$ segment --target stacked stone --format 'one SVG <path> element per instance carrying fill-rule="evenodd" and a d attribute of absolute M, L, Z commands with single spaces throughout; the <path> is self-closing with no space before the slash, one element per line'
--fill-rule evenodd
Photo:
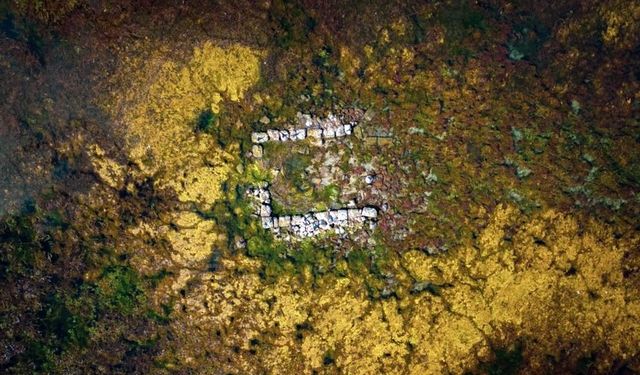
<path fill-rule="evenodd" d="M 355 208 L 349 208 L 308 213 L 303 215 L 295 215 L 273 216 L 272 213 L 270 193 L 266 185 L 260 187 L 252 188 L 247 191 L 247 195 L 253 199 L 255 203 L 254 214 L 260 218 L 263 228 L 271 230 L 276 234 L 287 233 L 294 237 L 305 238 L 314 236 L 324 231 L 333 230 L 340 234 L 345 233 L 346 229 L 367 223 L 372 227 L 374 226 L 378 215 L 377 209 L 373 207 Z"/>
<path fill-rule="evenodd" d="M 354 128 L 358 122 L 360 112 L 354 110 L 338 117 L 332 114 L 324 119 L 320 119 L 307 115 L 299 115 L 299 122 L 302 127 L 285 130 L 275 129 L 270 129 L 265 132 L 253 132 L 251 138 L 253 145 L 252 154 L 258 158 L 262 157 L 262 148 L 261 144 L 268 142 L 282 142 L 303 140 L 309 137 L 315 144 L 321 144 L 326 140 L 345 137 L 352 134 Z"/>
<path fill-rule="evenodd" d="M 347 229 L 368 223 L 372 228 L 375 224 L 378 213 L 376 208 L 372 207 L 365 207 L 363 208 L 353 208 L 324 211 L 308 213 L 303 215 L 261 217 L 262 224 L 263 228 L 272 230 L 276 234 L 286 232 L 294 237 L 305 238 L 311 237 L 325 231 L 332 230 L 340 234 L 345 233 Z"/>
<path fill-rule="evenodd" d="M 247 192 L 248 196 L 252 197 L 256 203 L 254 206 L 254 214 L 262 218 L 270 218 L 272 213 L 271 204 L 271 199 L 269 190 L 265 187 L 250 188 Z"/>

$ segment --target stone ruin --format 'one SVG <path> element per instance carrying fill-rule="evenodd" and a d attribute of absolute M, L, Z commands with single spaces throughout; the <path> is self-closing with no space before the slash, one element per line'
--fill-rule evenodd
<path fill-rule="evenodd" d="M 291 237 L 306 238 L 315 236 L 322 232 L 332 230 L 339 234 L 344 234 L 350 229 L 354 229 L 360 226 L 367 225 L 373 229 L 377 220 L 378 212 L 375 207 L 368 206 L 360 208 L 354 206 L 341 209 L 306 213 L 302 215 L 292 215 L 276 216 L 272 215 L 270 191 L 268 189 L 268 185 L 264 184 L 262 187 L 248 189 L 248 195 L 254 199 L 255 205 L 255 209 L 254 214 L 260 218 L 263 228 L 270 230 L 277 236 L 283 238 Z"/>
<path fill-rule="evenodd" d="M 271 231 L 279 238 L 285 239 L 296 238 L 309 238 L 327 231 L 333 231 L 338 234 L 344 234 L 348 231 L 356 228 L 366 226 L 374 229 L 378 215 L 378 208 L 370 206 L 357 207 L 352 203 L 346 207 L 341 209 L 314 212 L 298 215 L 275 216 L 272 214 L 271 195 L 266 182 L 259 186 L 250 188 L 247 193 L 254 203 L 255 210 L 254 214 L 261 220 L 262 227 Z M 298 115 L 299 126 L 284 130 L 280 129 L 270 129 L 263 132 L 253 132 L 251 136 L 253 144 L 252 153 L 255 158 L 261 158 L 263 154 L 262 144 L 266 142 L 276 142 L 299 141 L 310 138 L 313 144 L 321 145 L 330 140 L 351 135 L 354 129 L 365 114 L 360 110 L 352 110 L 342 113 L 339 117 L 332 114 L 323 119 L 306 115 Z"/>
<path fill-rule="evenodd" d="M 355 127 L 364 115 L 363 111 L 356 109 L 347 111 L 338 116 L 331 114 L 324 118 L 313 117 L 306 114 L 299 114 L 298 119 L 298 126 L 287 129 L 270 129 L 263 132 L 252 132 L 251 139 L 253 144 L 252 149 L 252 155 L 257 158 L 262 158 L 263 154 L 262 144 L 268 142 L 276 142 L 301 141 L 309 138 L 314 145 L 323 145 L 327 140 L 342 138 L 351 135 Z"/>

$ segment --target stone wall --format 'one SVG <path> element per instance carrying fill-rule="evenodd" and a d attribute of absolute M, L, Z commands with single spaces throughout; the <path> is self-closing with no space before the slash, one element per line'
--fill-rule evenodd
<path fill-rule="evenodd" d="M 280 238 L 305 238 L 312 237 L 326 231 L 333 231 L 339 234 L 344 234 L 349 230 L 364 226 L 375 227 L 378 216 L 378 209 L 372 206 L 356 207 L 352 204 L 346 208 L 295 215 L 276 216 L 272 215 L 271 196 L 268 186 L 265 182 L 260 186 L 249 189 L 248 194 L 253 200 L 255 207 L 255 214 L 261 221 L 263 228 L 270 230 Z M 261 132 L 253 132 L 251 138 L 253 143 L 252 154 L 255 158 L 263 158 L 262 144 L 268 142 L 277 142 L 300 141 L 310 138 L 314 144 L 320 145 L 329 140 L 348 136 L 352 134 L 353 130 L 364 115 L 363 111 L 356 109 L 344 112 L 337 116 L 332 114 L 323 119 L 306 115 L 298 114 L 298 126 L 287 129 L 271 129 Z"/>
<path fill-rule="evenodd" d="M 351 135 L 355 127 L 364 115 L 363 111 L 355 109 L 349 111 L 345 111 L 339 115 L 331 114 L 324 118 L 313 117 L 309 115 L 298 114 L 298 124 L 288 129 L 271 129 L 261 132 L 252 132 L 251 139 L 253 144 L 252 151 L 252 155 L 257 158 L 262 158 L 263 154 L 262 144 L 268 142 L 276 142 L 301 141 L 309 138 L 314 145 L 321 145 L 328 140 L 345 137 Z"/>
<path fill-rule="evenodd" d="M 339 234 L 345 234 L 348 230 L 367 225 L 371 228 L 375 227 L 378 215 L 378 210 L 374 207 L 368 206 L 360 208 L 356 207 L 349 207 L 341 209 L 314 212 L 298 215 L 292 215 L 276 216 L 272 215 L 271 198 L 268 187 L 261 187 L 249 189 L 248 194 L 255 201 L 255 209 L 254 214 L 260 218 L 263 228 L 268 229 L 281 237 L 287 237 L 287 235 L 294 237 L 303 238 L 311 237 L 319 234 L 323 232 L 331 230 Z"/>

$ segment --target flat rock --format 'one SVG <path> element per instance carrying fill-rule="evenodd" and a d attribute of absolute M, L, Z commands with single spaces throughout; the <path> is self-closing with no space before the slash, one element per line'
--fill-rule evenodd
<path fill-rule="evenodd" d="M 268 130 L 267 131 L 268 137 L 270 141 L 280 141 L 280 131 L 278 130 L 270 129 Z"/>
<path fill-rule="evenodd" d="M 302 226 L 304 223 L 304 219 L 303 217 L 298 215 L 295 215 L 291 217 L 291 225 L 294 226 Z"/>
<path fill-rule="evenodd" d="M 290 227 L 291 223 L 291 217 L 289 216 L 282 216 L 278 218 L 278 227 L 282 228 L 286 228 Z"/>
<path fill-rule="evenodd" d="M 317 128 L 307 129 L 307 136 L 313 138 L 317 139 L 321 139 L 322 137 L 322 129 Z"/>
<path fill-rule="evenodd" d="M 273 219 L 270 217 L 262 217 L 261 219 L 262 227 L 265 229 L 271 229 L 273 226 Z"/>
<path fill-rule="evenodd" d="M 351 135 L 352 133 L 352 125 L 350 124 L 346 124 L 343 126 L 345 135 Z"/>
<path fill-rule="evenodd" d="M 259 159 L 263 157 L 263 147 L 259 144 L 254 144 L 252 147 L 252 154 L 254 157 Z"/>
<path fill-rule="evenodd" d="M 335 138 L 336 134 L 335 133 L 335 129 L 332 127 L 328 127 L 323 130 L 323 138 L 328 139 L 330 139 Z"/>
<path fill-rule="evenodd" d="M 362 217 L 362 213 L 360 209 L 356 208 L 351 208 L 347 210 L 348 212 L 348 219 L 351 220 L 356 220 L 361 218 Z"/>
<path fill-rule="evenodd" d="M 348 217 L 348 211 L 345 209 L 339 209 L 341 210 L 337 210 L 336 215 L 337 220 L 340 221 L 347 221 Z"/>
<path fill-rule="evenodd" d="M 270 206 L 266 204 L 262 204 L 260 210 L 260 216 L 263 217 L 267 217 L 271 216 L 271 213 L 272 211 Z"/>
<path fill-rule="evenodd" d="M 284 142 L 289 140 L 290 139 L 290 135 L 288 130 L 281 130 L 280 133 L 280 140 Z"/>
<path fill-rule="evenodd" d="M 362 216 L 366 218 L 370 218 L 372 219 L 377 218 L 377 211 L 375 208 L 371 207 L 364 207 L 362 210 Z"/>
<path fill-rule="evenodd" d="M 253 132 L 251 136 L 252 142 L 255 143 L 263 143 L 268 141 L 269 139 L 268 134 L 264 132 Z"/>
<path fill-rule="evenodd" d="M 264 189 L 260 189 L 259 192 L 258 196 L 259 200 L 263 203 L 269 203 L 270 201 L 270 193 L 268 190 Z"/>
<path fill-rule="evenodd" d="M 323 220 L 327 222 L 329 221 L 329 213 L 326 211 L 320 211 L 322 212 L 317 212 L 313 215 L 315 216 L 317 220 L 321 221 Z"/>
<path fill-rule="evenodd" d="M 306 137 L 307 133 L 306 129 L 302 128 L 300 129 L 295 129 L 291 131 L 290 130 L 291 138 L 294 140 L 304 140 Z"/>

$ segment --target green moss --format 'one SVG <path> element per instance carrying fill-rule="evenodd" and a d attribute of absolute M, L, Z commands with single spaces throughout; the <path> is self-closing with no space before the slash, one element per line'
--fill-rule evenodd
<path fill-rule="evenodd" d="M 48 213 L 45 217 L 45 223 L 50 226 L 65 229 L 69 227 L 69 224 L 65 219 L 62 213 L 58 211 L 53 211 Z"/>
<path fill-rule="evenodd" d="M 161 311 L 159 312 L 155 310 L 151 309 L 147 311 L 146 316 L 149 318 L 162 325 L 166 325 L 170 323 L 171 319 L 170 316 L 173 310 L 171 306 L 167 304 L 161 304 Z"/>
<path fill-rule="evenodd" d="M 144 295 L 139 277 L 130 267 L 121 265 L 113 265 L 105 268 L 98 282 L 98 288 L 99 304 L 108 309 L 117 311 L 124 314 L 131 314 L 136 307 L 143 301 Z"/>
<path fill-rule="evenodd" d="M 23 364 L 28 364 L 29 367 L 37 373 L 50 373 L 55 367 L 55 355 L 49 346 L 43 342 L 35 340 L 29 340 L 26 346 L 26 350 L 25 351 L 19 360 Z"/>
<path fill-rule="evenodd" d="M 74 346 L 84 347 L 88 343 L 90 331 L 86 319 L 82 316 L 72 312 L 69 308 L 68 304 L 62 296 L 55 294 L 48 297 L 45 301 L 41 315 L 40 327 L 42 332 L 46 332 L 45 335 L 51 337 L 57 345 L 58 350 L 62 350 Z"/>
<path fill-rule="evenodd" d="M 283 49 L 287 49 L 306 42 L 311 34 L 316 28 L 316 20 L 312 17 L 306 14 L 304 6 L 301 3 L 282 0 L 278 0 L 273 2 L 270 8 L 269 17 L 272 22 L 275 26 L 275 32 L 276 34 L 274 39 L 276 46 Z"/>
<path fill-rule="evenodd" d="M 410 16 L 410 18 L 413 34 L 413 44 L 419 44 L 424 42 L 426 34 L 426 22 L 417 14 L 415 13 Z"/>
<path fill-rule="evenodd" d="M 209 133 L 213 133 L 213 131 L 218 121 L 218 116 L 211 109 L 207 109 L 202 111 L 199 116 L 196 123 L 196 131 Z"/>
<path fill-rule="evenodd" d="M 338 199 L 340 195 L 341 190 L 340 189 L 337 185 L 333 184 L 330 184 L 325 187 L 324 187 L 322 191 L 317 194 L 317 198 L 328 204 L 332 202 L 336 202 Z"/>
<path fill-rule="evenodd" d="M 349 269 L 355 273 L 360 274 L 366 271 L 367 267 L 368 255 L 365 250 L 361 249 L 357 249 L 349 252 L 346 258 Z"/>
<path fill-rule="evenodd" d="M 479 9 L 473 7 L 470 2 L 462 0 L 454 2 L 451 6 L 444 7 L 438 13 L 435 18 L 445 29 L 446 44 L 451 54 L 454 55 L 471 56 L 473 52 L 470 45 L 465 44 L 465 39 L 475 31 L 486 31 L 488 26 L 485 16 Z"/>
<path fill-rule="evenodd" d="M 311 187 L 308 181 L 306 169 L 310 166 L 312 160 L 310 155 L 304 155 L 295 153 L 284 161 L 283 168 L 285 179 L 291 182 L 296 189 L 300 192 L 307 192 Z"/>
<path fill-rule="evenodd" d="M 519 60 L 524 59 L 536 63 L 538 62 L 538 53 L 545 42 L 549 39 L 550 33 L 549 29 L 537 19 L 533 15 L 525 18 L 513 27 L 513 32 L 507 45 L 509 50 L 509 58 L 513 60 Z"/>
<path fill-rule="evenodd" d="M 151 284 L 151 286 L 155 288 L 161 281 L 174 274 L 174 273 L 163 268 L 159 271 L 154 274 L 151 275 L 144 278 Z"/>

